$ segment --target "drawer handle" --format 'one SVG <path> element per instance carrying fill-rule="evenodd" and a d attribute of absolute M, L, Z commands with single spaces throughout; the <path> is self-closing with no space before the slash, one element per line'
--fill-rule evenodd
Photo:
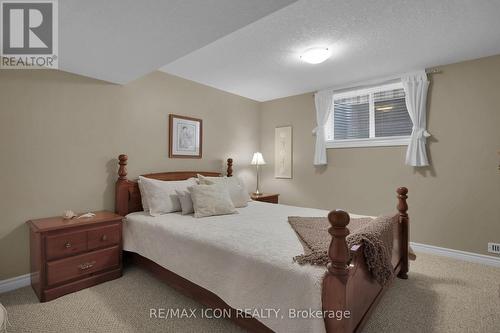
<path fill-rule="evenodd" d="M 64 248 L 70 248 L 71 247 L 71 243 L 70 242 L 66 242 L 64 246 L 66 247 Z"/>
<path fill-rule="evenodd" d="M 90 262 L 84 263 L 79 265 L 78 267 L 82 270 L 86 270 L 92 268 L 96 263 L 96 261 L 92 261 Z"/>
<path fill-rule="evenodd" d="M 108 237 L 107 239 L 107 235 L 102 235 L 101 240 L 103 241 L 107 241 Z"/>

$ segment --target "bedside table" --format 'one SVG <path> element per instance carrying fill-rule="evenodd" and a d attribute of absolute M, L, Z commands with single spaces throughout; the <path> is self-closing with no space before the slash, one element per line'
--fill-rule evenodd
<path fill-rule="evenodd" d="M 30 229 L 30 249 L 31 285 L 41 302 L 52 300 L 66 294 L 121 277 L 122 273 L 122 216 L 109 212 L 95 212 L 96 217 L 65 220 L 61 217 L 46 218 L 28 221 Z"/>
<path fill-rule="evenodd" d="M 278 200 L 279 194 L 269 194 L 263 193 L 263 194 L 256 196 L 258 195 L 251 194 L 251 199 L 257 201 L 266 202 L 271 203 L 278 204 Z"/>

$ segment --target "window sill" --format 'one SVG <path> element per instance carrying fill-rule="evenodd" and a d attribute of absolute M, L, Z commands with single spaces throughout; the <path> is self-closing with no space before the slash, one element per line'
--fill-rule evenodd
<path fill-rule="evenodd" d="M 358 139 L 345 140 L 331 141 L 326 141 L 326 149 L 339 148 L 350 148 L 373 147 L 400 146 L 407 146 L 410 141 L 410 136 L 399 136 L 397 137 L 376 138 Z"/>

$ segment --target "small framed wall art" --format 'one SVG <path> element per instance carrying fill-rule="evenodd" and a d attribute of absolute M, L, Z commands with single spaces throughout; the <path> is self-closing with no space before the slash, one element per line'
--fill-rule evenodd
<path fill-rule="evenodd" d="M 292 126 L 287 126 L 285 127 L 279 127 L 275 128 L 275 178 L 283 178 L 292 179 Z"/>
<path fill-rule="evenodd" d="M 202 158 L 202 120 L 200 119 L 177 115 L 173 114 L 169 114 L 169 158 Z"/>

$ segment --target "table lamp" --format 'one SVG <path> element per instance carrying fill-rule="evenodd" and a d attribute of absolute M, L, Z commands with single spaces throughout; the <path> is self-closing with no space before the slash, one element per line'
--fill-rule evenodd
<path fill-rule="evenodd" d="M 259 187 L 259 166 L 261 165 L 265 165 L 266 163 L 261 153 L 259 152 L 255 152 L 252 159 L 251 164 L 256 166 L 257 180 L 257 182 L 256 191 L 252 194 L 257 196 L 262 195 L 262 192 L 260 192 Z"/>

